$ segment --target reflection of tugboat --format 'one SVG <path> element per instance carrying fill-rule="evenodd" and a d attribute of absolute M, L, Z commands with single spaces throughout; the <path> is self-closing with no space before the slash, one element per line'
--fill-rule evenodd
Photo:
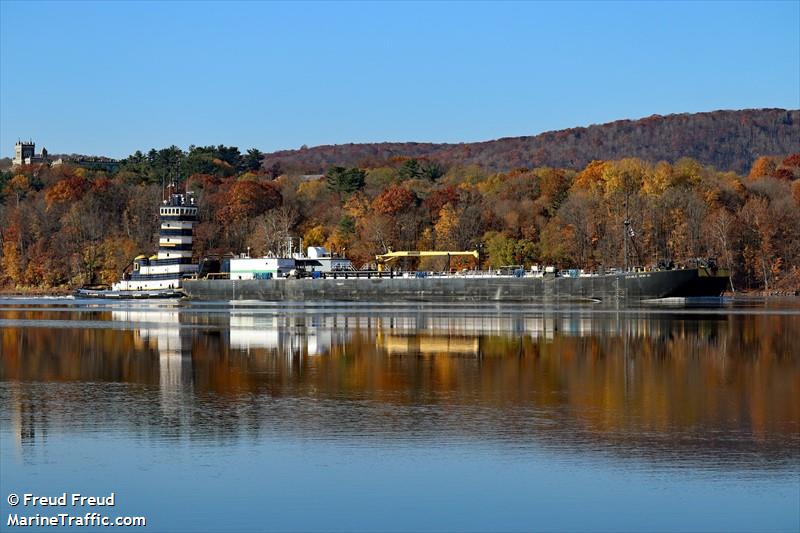
<path fill-rule="evenodd" d="M 157 254 L 150 257 L 139 255 L 132 261 L 132 269 L 123 273 L 122 279 L 113 285 L 112 290 L 79 289 L 75 295 L 82 297 L 107 298 L 166 298 L 182 296 L 181 286 L 183 279 L 197 273 L 198 266 L 192 262 L 192 235 L 194 225 L 197 221 L 198 208 L 191 193 L 176 193 L 174 184 L 168 197 L 163 201 L 159 211 L 160 217 L 159 247 Z"/>

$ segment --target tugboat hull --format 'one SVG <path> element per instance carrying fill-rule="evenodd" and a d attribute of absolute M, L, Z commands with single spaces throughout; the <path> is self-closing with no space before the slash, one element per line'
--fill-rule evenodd
<path fill-rule="evenodd" d="M 82 298 L 107 299 L 155 299 L 180 298 L 184 296 L 183 291 L 173 289 L 169 290 L 110 290 L 78 289 L 75 293 L 75 297 Z"/>

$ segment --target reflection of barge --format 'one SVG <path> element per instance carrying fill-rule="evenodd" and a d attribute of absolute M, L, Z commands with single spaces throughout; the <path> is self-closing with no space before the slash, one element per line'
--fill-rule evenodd
<path fill-rule="evenodd" d="M 559 274 L 555 272 L 514 271 L 511 275 L 481 272 L 472 274 L 445 274 L 347 271 L 323 273 L 310 277 L 276 277 L 269 279 L 194 279 L 184 281 L 183 289 L 187 296 L 200 300 L 322 301 L 438 301 L 453 302 L 500 301 L 509 302 L 628 301 L 677 297 L 721 296 L 728 282 L 728 273 L 709 265 L 696 268 L 621 272 L 585 275 L 578 273 Z"/>

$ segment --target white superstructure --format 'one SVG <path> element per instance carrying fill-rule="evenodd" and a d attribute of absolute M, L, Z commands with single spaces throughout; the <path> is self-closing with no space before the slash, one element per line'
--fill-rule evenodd
<path fill-rule="evenodd" d="M 322 247 L 309 247 L 306 254 L 294 253 L 289 257 L 269 257 L 253 258 L 247 257 L 231 258 L 230 263 L 230 280 L 272 279 L 289 277 L 294 272 L 302 271 L 306 274 L 350 271 L 354 270 L 352 263 L 349 259 L 335 256 Z"/>

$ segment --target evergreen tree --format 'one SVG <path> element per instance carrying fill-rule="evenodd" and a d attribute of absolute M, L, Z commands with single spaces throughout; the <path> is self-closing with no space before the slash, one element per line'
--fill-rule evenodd
<path fill-rule="evenodd" d="M 250 148 L 247 152 L 243 158 L 243 162 L 244 170 L 251 171 L 256 171 L 260 169 L 261 165 L 261 161 L 263 157 L 263 153 L 256 148 Z"/>
<path fill-rule="evenodd" d="M 342 194 L 349 194 L 363 188 L 365 184 L 365 171 L 357 168 L 347 168 L 335 166 L 329 169 L 326 175 L 326 185 L 329 190 Z"/>
<path fill-rule="evenodd" d="M 398 174 L 401 180 L 403 181 L 411 179 L 415 179 L 422 176 L 422 169 L 420 165 L 418 160 L 414 159 L 410 159 L 405 161 L 398 171 Z"/>
<path fill-rule="evenodd" d="M 421 175 L 425 178 L 431 181 L 436 181 L 444 176 L 445 172 L 444 168 L 438 162 L 432 161 L 424 165 L 421 170 Z"/>

